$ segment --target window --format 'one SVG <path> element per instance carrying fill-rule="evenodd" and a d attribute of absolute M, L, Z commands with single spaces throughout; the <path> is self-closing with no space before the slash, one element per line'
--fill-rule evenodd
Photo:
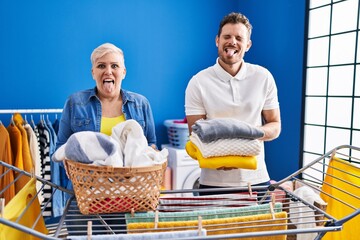
<path fill-rule="evenodd" d="M 359 0 L 308 0 L 308 9 L 307 52 L 306 51 L 304 102 L 302 161 L 303 167 L 323 154 L 340 145 L 352 145 L 360 147 L 360 67 Z M 309 169 L 307 174 L 313 174 L 313 170 Z M 360 156 L 352 156 L 360 159 Z"/>

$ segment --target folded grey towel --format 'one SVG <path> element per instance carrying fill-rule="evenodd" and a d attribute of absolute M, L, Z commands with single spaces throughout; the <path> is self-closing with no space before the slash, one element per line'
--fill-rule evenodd
<path fill-rule="evenodd" d="M 237 138 L 256 139 L 260 138 L 264 136 L 264 132 L 258 128 L 255 127 L 243 121 L 238 120 L 230 118 L 218 118 L 216 119 L 204 120 L 200 120 L 196 121 L 192 127 L 192 131 L 197 134 L 203 143 L 207 143 L 221 139 L 233 139 Z"/>

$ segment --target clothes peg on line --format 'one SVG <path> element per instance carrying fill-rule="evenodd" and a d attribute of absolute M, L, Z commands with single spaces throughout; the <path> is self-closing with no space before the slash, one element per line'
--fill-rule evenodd
<path fill-rule="evenodd" d="M 91 240 L 92 232 L 92 221 L 88 221 L 87 224 L 87 240 Z"/>
<path fill-rule="evenodd" d="M 202 218 L 199 214 L 198 219 L 198 236 L 202 236 Z"/>
<path fill-rule="evenodd" d="M 5 199 L 4 198 L 0 198 L 0 217 L 3 218 L 4 216 L 5 201 Z"/>
<path fill-rule="evenodd" d="M 157 229 L 158 227 L 159 217 L 158 210 L 156 210 L 155 213 L 154 225 L 154 229 Z"/>
<path fill-rule="evenodd" d="M 251 184 L 252 183 L 248 182 L 248 189 L 250 197 L 251 199 L 252 195 L 252 189 Z"/>

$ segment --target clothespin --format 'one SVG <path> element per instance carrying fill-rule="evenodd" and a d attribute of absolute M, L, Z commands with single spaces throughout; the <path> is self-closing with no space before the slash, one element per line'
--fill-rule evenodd
<path fill-rule="evenodd" d="M 273 205 L 274 206 L 275 206 L 276 200 L 275 193 L 271 193 L 271 201 Z"/>
<path fill-rule="evenodd" d="M 87 224 L 87 240 L 91 240 L 92 232 L 92 221 L 88 221 Z"/>
<path fill-rule="evenodd" d="M 334 149 L 332 152 L 330 160 L 334 158 L 336 154 L 336 150 Z"/>
<path fill-rule="evenodd" d="M 134 208 L 131 208 L 131 217 L 134 217 L 135 212 Z"/>
<path fill-rule="evenodd" d="M 269 204 L 270 210 L 271 216 L 272 214 L 272 219 L 275 219 L 274 204 L 272 200 Z"/>
<path fill-rule="evenodd" d="M 5 201 L 5 199 L 4 198 L 0 198 L 0 217 L 3 218 L 4 216 Z"/>
<path fill-rule="evenodd" d="M 252 189 L 251 184 L 252 183 L 248 182 L 248 189 L 250 197 L 251 199 L 252 195 Z"/>
<path fill-rule="evenodd" d="M 158 227 L 159 218 L 158 214 L 158 210 L 155 211 L 154 227 L 156 230 Z"/>
<path fill-rule="evenodd" d="M 32 167 L 30 172 L 31 176 L 31 178 L 36 178 L 35 172 L 35 168 L 33 167 Z"/>
<path fill-rule="evenodd" d="M 199 214 L 198 219 L 198 236 L 202 236 L 202 218 Z"/>

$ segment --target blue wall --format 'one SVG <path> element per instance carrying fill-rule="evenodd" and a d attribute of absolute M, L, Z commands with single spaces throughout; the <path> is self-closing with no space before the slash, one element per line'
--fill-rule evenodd
<path fill-rule="evenodd" d="M 247 61 L 260 64 L 266 67 L 273 73 L 278 85 L 283 125 L 283 131 L 280 138 L 275 141 L 266 144 L 269 169 L 272 179 L 279 179 L 298 169 L 299 147 L 303 49 L 305 4 L 301 1 L 278 0 L 274 1 L 260 0 L 183 0 L 179 1 L 161 0 L 89 0 L 75 1 L 67 0 L 55 1 L 35 0 L 31 1 L 9 0 L 1 0 L 0 5 L 0 68 L 1 84 L 0 109 L 49 108 L 62 108 L 67 96 L 76 91 L 94 86 L 90 71 L 90 55 L 93 49 L 104 42 L 111 42 L 124 49 L 127 74 L 122 87 L 143 94 L 150 100 L 155 118 L 159 145 L 167 142 L 166 129 L 162 124 L 165 119 L 184 118 L 184 93 L 188 80 L 198 71 L 215 63 L 217 51 L 214 41 L 219 22 L 224 15 L 232 11 L 241 11 L 249 17 L 254 27 L 253 36 L 253 47 L 246 57 Z M 0 119 L 5 124 L 9 123 L 10 116 L 0 114 Z"/>

